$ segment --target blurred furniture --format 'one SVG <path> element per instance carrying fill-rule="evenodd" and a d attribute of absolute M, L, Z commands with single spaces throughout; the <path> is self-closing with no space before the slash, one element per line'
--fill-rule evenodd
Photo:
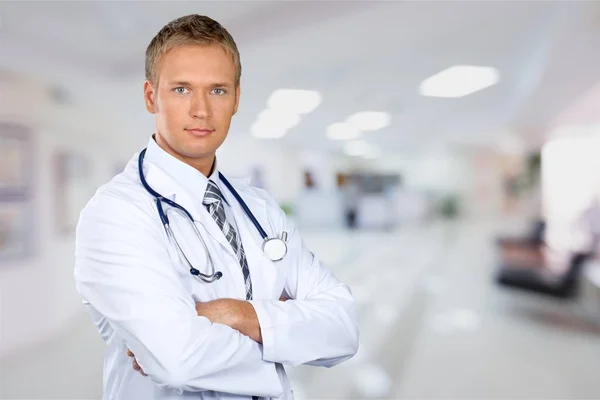
<path fill-rule="evenodd" d="M 539 254 L 531 258 L 527 264 L 517 264 L 512 260 L 503 260 L 504 264 L 501 264 L 496 277 L 496 282 L 500 285 L 508 288 L 517 289 L 564 299 L 573 298 L 578 294 L 582 272 L 585 262 L 591 257 L 591 253 L 574 253 L 569 258 L 569 265 L 567 269 L 564 273 L 559 275 L 551 271 L 546 265 L 544 258 Z"/>
<path fill-rule="evenodd" d="M 496 240 L 498 248 L 500 260 L 500 270 L 525 269 L 537 269 L 545 266 L 543 250 L 544 242 L 545 222 L 541 220 L 535 221 L 529 234 L 523 237 L 501 237 Z"/>
<path fill-rule="evenodd" d="M 524 242 L 526 243 L 521 243 L 507 244 L 499 247 L 500 260 L 500 267 L 505 268 L 535 268 L 544 267 L 545 263 L 544 256 L 544 249 L 543 245 L 532 244 Z"/>
<path fill-rule="evenodd" d="M 582 305 L 588 317 L 596 324 L 600 325 L 600 258 L 597 253 L 596 256 L 587 262 L 584 269 L 581 290 L 581 295 Z"/>
<path fill-rule="evenodd" d="M 496 240 L 497 245 L 503 249 L 508 250 L 532 248 L 536 248 L 544 244 L 544 236 L 546 228 L 546 224 L 544 220 L 537 220 L 532 223 L 531 231 L 525 237 L 501 237 Z"/>

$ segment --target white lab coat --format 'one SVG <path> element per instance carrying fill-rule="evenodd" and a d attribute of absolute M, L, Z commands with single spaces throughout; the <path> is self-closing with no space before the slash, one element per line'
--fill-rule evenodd
<path fill-rule="evenodd" d="M 261 249 L 262 238 L 231 193 L 219 182 L 221 189 L 228 202 L 247 257 L 253 288 L 253 304 L 261 326 L 263 345 L 259 344 L 228 326 L 211 323 L 207 318 L 196 316 L 195 303 L 222 298 L 246 299 L 242 270 L 230 245 L 200 201 L 146 156 L 144 167 L 146 179 L 155 190 L 186 208 L 192 215 L 218 270 L 223 271 L 223 278 L 213 283 L 205 283 L 192 276 L 166 235 L 158 215 L 154 198 L 144 190 L 137 175 L 137 153 L 123 172 L 98 191 L 82 212 L 77 230 L 75 276 L 77 289 L 107 345 L 104 367 L 104 400 L 162 399 L 248 399 L 252 396 L 292 400 L 293 393 L 282 365 L 295 366 L 302 364 L 331 367 L 353 356 L 358 348 L 358 334 L 351 292 L 307 248 L 293 225 L 274 200 L 264 191 L 231 178 L 231 182 L 270 237 L 289 232 L 287 256 L 282 261 L 273 262 L 266 258 Z M 206 272 L 205 252 L 185 218 L 170 212 L 171 225 L 191 262 L 202 272 Z M 126 348 L 131 349 L 147 377 L 132 369 L 132 358 L 126 355 Z M 277 301 L 283 292 L 293 299 L 286 302 Z"/>

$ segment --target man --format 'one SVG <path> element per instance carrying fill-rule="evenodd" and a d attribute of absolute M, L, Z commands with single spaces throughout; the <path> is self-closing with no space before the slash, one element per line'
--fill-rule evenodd
<path fill-rule="evenodd" d="M 229 33 L 217 22 L 205 16 L 189 15 L 170 22 L 153 38 L 146 51 L 146 77 L 144 97 L 147 110 L 156 116 L 156 129 L 145 150 L 134 156 L 125 171 L 99 190 L 82 212 L 77 230 L 75 275 L 77 288 L 107 345 L 104 369 L 104 399 L 141 399 L 208 398 L 212 399 L 293 398 L 283 365 L 333 366 L 355 355 L 358 347 L 358 333 L 354 313 L 354 304 L 349 289 L 335 278 L 305 246 L 296 229 L 273 199 L 263 190 L 237 182 L 230 189 L 217 167 L 216 152 L 224 141 L 239 103 L 241 67 L 237 47 Z M 257 234 L 253 219 L 270 235 L 287 239 L 287 252 L 283 259 L 265 257 L 262 238 Z M 211 264 L 224 276 L 209 283 L 198 274 L 211 275 Z M 242 200 L 252 212 L 254 218 L 241 206 Z M 233 193 L 239 191 L 240 202 Z"/>

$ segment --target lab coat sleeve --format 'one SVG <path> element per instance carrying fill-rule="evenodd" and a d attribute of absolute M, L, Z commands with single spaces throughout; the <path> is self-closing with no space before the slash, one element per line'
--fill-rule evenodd
<path fill-rule="evenodd" d="M 285 266 L 288 270 L 284 292 L 292 298 L 286 302 L 266 300 L 252 300 L 261 328 L 263 344 L 263 355 L 265 360 L 295 366 L 303 364 L 330 367 L 340 363 L 355 355 L 358 349 L 358 331 L 354 306 L 354 301 L 348 286 L 339 281 L 329 269 L 325 267 L 307 247 L 292 223 L 281 213 L 282 226 L 290 233 Z"/>
<path fill-rule="evenodd" d="M 109 195 L 96 196 L 81 214 L 76 236 L 76 288 L 86 301 L 106 319 L 116 334 L 132 352 L 141 367 L 158 386 L 175 389 L 179 392 L 209 390 L 233 394 L 278 397 L 282 392 L 282 387 L 273 363 L 263 360 L 262 347 L 254 341 L 225 325 L 211 323 L 207 318 L 197 316 L 193 299 L 187 294 L 171 264 L 166 247 L 166 242 L 158 216 L 145 211 L 143 207 Z"/>

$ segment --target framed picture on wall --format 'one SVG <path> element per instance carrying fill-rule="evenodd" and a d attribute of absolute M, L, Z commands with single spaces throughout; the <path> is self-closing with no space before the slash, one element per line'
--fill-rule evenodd
<path fill-rule="evenodd" d="M 33 252 L 34 232 L 32 210 L 31 204 L 24 202 L 0 202 L 0 262 L 4 263 L 8 261 L 12 261 L 24 259 L 32 256 Z"/>
<path fill-rule="evenodd" d="M 91 179 L 91 167 L 89 159 L 84 155 L 80 153 L 67 151 L 60 151 L 55 154 L 54 164 L 55 178 L 55 200 L 56 210 L 55 210 L 57 230 L 62 234 L 70 234 L 74 232 L 78 221 L 80 212 L 91 197 L 93 193 L 93 189 Z"/>
<path fill-rule="evenodd" d="M 32 147 L 30 130 L 23 126 L 0 122 L 0 201 L 19 199 L 23 200 L 30 196 L 32 191 L 32 179 L 33 168 L 31 164 L 35 157 L 32 157 Z"/>

